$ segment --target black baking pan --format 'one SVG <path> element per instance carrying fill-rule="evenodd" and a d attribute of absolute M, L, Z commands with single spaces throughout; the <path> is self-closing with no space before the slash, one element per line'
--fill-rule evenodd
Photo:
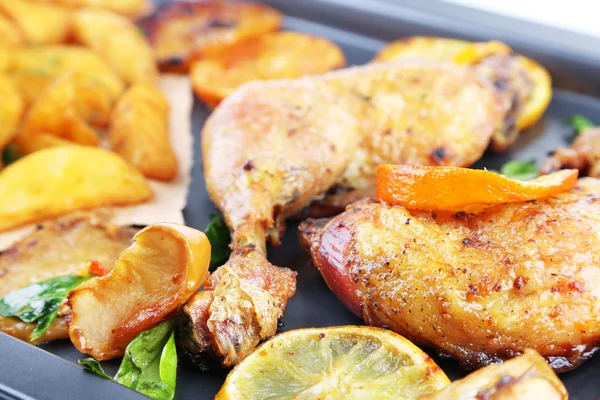
<path fill-rule="evenodd" d="M 571 132 L 564 122 L 568 116 L 578 112 L 600 125 L 600 40 L 594 38 L 433 0 L 297 0 L 269 0 L 267 3 L 286 13 L 285 28 L 327 37 L 342 46 L 350 64 L 361 64 L 370 60 L 378 49 L 388 42 L 404 36 L 417 35 L 445 36 L 476 40 L 502 40 L 519 52 L 540 62 L 550 70 L 555 82 L 554 98 L 543 120 L 523 134 L 511 151 L 501 155 L 487 153 L 475 167 L 499 168 L 504 162 L 513 159 L 542 161 L 552 150 L 565 145 Z M 0 334 L 0 397 L 11 399 L 137 399 L 143 397 L 130 390 L 95 376 L 72 364 L 84 357 L 67 341 L 49 343 L 38 349 Z M 290 301 L 284 317 L 282 330 L 363 323 L 347 310 L 328 289 L 306 253 L 300 249 L 296 234 L 297 225 L 289 223 L 283 247 L 269 250 L 269 259 L 276 265 L 284 266 L 298 271 L 298 291 Z M 185 215 L 188 225 L 202 230 L 208 222 L 209 214 L 216 211 L 206 193 L 200 159 L 199 138 L 203 123 L 209 113 L 203 105 L 196 101 L 193 116 L 193 130 L 195 138 L 195 160 L 192 183 Z M 192 369 L 180 358 L 176 398 L 197 400 L 212 399 L 225 379 L 226 371 L 200 372 Z M 576 370 L 560 375 L 573 400 L 596 400 L 600 398 L 599 355 Z M 467 374 L 455 361 L 442 359 L 432 355 L 452 380 Z M 115 373 L 119 361 L 103 363 L 108 372 Z"/>

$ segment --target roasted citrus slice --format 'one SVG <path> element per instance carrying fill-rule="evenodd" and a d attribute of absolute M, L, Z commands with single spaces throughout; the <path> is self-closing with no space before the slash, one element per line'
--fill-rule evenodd
<path fill-rule="evenodd" d="M 523 130 L 532 126 L 539 120 L 547 108 L 552 98 L 552 79 L 549 72 L 542 66 L 533 60 L 522 56 L 517 56 L 522 67 L 532 82 L 532 89 L 517 120 L 517 126 L 519 130 Z M 480 43 L 473 43 L 468 46 L 453 59 L 456 63 L 473 65 L 478 63 L 484 58 L 493 55 L 506 55 L 511 54 L 511 49 L 503 43 L 495 41 Z"/>
<path fill-rule="evenodd" d="M 421 400 L 474 400 L 479 399 L 512 400 L 542 399 L 549 400 L 568 400 L 568 394 L 563 384 L 541 355 L 533 350 L 525 350 L 524 354 L 499 365 L 491 365 L 481 369 L 453 383 L 440 391 L 421 398 Z"/>
<path fill-rule="evenodd" d="M 438 211 L 469 211 L 469 207 L 478 206 L 488 206 L 505 203 L 544 199 L 554 195 L 571 189 L 577 184 L 578 170 L 564 170 L 537 178 L 529 181 L 520 181 L 489 171 L 455 167 L 437 167 L 398 165 L 381 165 L 377 167 L 376 186 L 376 195 L 378 199 L 392 205 L 398 205 L 410 209 Z"/>
<path fill-rule="evenodd" d="M 471 42 L 455 39 L 436 37 L 425 37 L 417 36 L 402 39 L 392 42 L 379 51 L 373 61 L 389 61 L 398 59 L 415 58 L 438 61 L 450 61 L 471 44 Z"/>
<path fill-rule="evenodd" d="M 246 38 L 257 36 L 278 30 L 281 25 L 282 17 L 280 13 L 272 8 L 262 4 L 247 2 L 210 1 L 186 1 L 170 2 L 160 7 L 150 16 L 140 21 L 140 25 L 147 35 L 155 50 L 160 69 L 168 71 L 181 72 L 187 72 L 192 59 L 202 58 L 206 50 L 228 46 Z"/>
<path fill-rule="evenodd" d="M 343 326 L 341 327 L 301 329 L 283 333 L 263 344 L 231 371 L 217 396 L 216 400 L 235 399 L 259 400 L 270 399 L 413 399 L 438 391 L 449 384 L 449 380 L 435 362 L 408 340 L 393 332 L 376 328 L 359 326 Z"/>
<path fill-rule="evenodd" d="M 202 60 L 195 62 L 192 66 L 191 77 L 193 86 L 198 97 L 211 106 L 215 105 L 241 85 L 253 80 L 296 78 L 306 75 L 319 74 L 344 66 L 346 62 L 343 53 L 339 47 L 328 40 L 297 32 L 278 32 L 248 39 L 227 47 L 226 46 L 207 52 Z"/>
<path fill-rule="evenodd" d="M 134 237 L 134 244 L 121 253 L 112 271 L 106 276 L 91 279 L 70 292 L 59 313 L 67 317 L 71 341 L 82 352 L 91 355 L 98 360 L 105 360 L 123 355 L 128 344 L 141 332 L 157 325 L 167 319 L 195 293 L 204 282 L 208 274 L 211 250 L 210 243 L 203 232 L 181 225 L 164 223 L 152 225 L 138 232 Z"/>

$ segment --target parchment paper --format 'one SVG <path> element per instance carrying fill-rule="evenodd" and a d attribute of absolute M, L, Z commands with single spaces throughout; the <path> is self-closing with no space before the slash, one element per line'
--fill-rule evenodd
<path fill-rule="evenodd" d="M 146 203 L 134 206 L 120 207 L 115 207 L 115 217 L 114 222 L 120 225 L 147 225 L 160 222 L 184 223 L 182 211 L 185 206 L 191 178 L 191 170 L 193 163 L 193 139 L 191 129 L 191 116 L 193 101 L 193 96 L 190 82 L 187 76 L 166 74 L 161 76 L 159 85 L 170 105 L 170 126 L 171 142 L 178 160 L 179 176 L 174 180 L 168 183 L 151 180 L 149 181 L 154 193 L 153 199 Z M 0 234 L 0 251 L 5 249 L 31 232 L 37 224 L 33 224 Z"/>

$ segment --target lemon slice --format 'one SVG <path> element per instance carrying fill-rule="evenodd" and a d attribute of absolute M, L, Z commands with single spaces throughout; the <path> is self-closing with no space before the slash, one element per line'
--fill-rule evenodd
<path fill-rule="evenodd" d="M 343 326 L 330 328 L 315 328 L 290 331 L 279 335 L 264 344 L 231 371 L 217 396 L 216 400 L 235 399 L 259 400 L 270 399 L 284 400 L 289 399 L 398 399 L 414 399 L 437 391 L 449 385 L 448 378 L 432 359 L 409 341 L 398 334 L 378 328 L 355 326 Z"/>

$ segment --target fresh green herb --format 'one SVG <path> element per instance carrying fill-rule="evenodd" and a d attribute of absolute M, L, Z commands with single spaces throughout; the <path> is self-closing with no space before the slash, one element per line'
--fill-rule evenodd
<path fill-rule="evenodd" d="M 522 180 L 528 180 L 536 178 L 539 176 L 539 170 L 536 165 L 535 160 L 527 161 L 522 161 L 515 160 L 507 162 L 503 165 L 500 171 L 501 174 L 513 179 Z"/>
<path fill-rule="evenodd" d="M 27 323 L 38 322 L 31 335 L 31 340 L 35 340 L 41 337 L 58 315 L 58 309 L 60 304 L 66 297 L 70 291 L 78 286 L 83 282 L 93 277 L 93 275 L 89 275 L 81 277 L 70 275 L 51 279 L 36 283 L 11 293 L 0 300 L 0 315 L 4 317 L 16 317 Z"/>
<path fill-rule="evenodd" d="M 2 163 L 5 167 L 6 166 L 14 162 L 20 158 L 21 156 L 17 151 L 15 145 L 10 144 L 2 152 Z"/>
<path fill-rule="evenodd" d="M 110 378 L 103 370 L 99 363 L 91 358 L 80 360 L 78 362 L 92 372 L 104 378 L 111 379 L 116 382 L 135 390 L 156 400 L 170 400 L 174 397 L 176 385 L 177 357 L 174 334 L 174 322 L 166 321 L 155 327 L 141 333 L 127 346 L 123 360 L 114 378 Z"/>
<path fill-rule="evenodd" d="M 110 376 L 106 374 L 101 366 L 98 361 L 97 361 L 93 358 L 88 358 L 86 359 L 80 359 L 79 358 L 78 363 L 83 366 L 90 371 L 99 376 L 106 379 L 113 380 Z"/>
<path fill-rule="evenodd" d="M 211 254 L 210 269 L 211 271 L 225 263 L 228 259 L 231 253 L 230 244 L 231 238 L 229 230 L 223 218 L 216 216 L 218 215 L 211 214 L 211 220 L 206 229 L 205 233 L 209 240 L 211 245 Z"/>
<path fill-rule="evenodd" d="M 572 116 L 568 119 L 568 124 L 574 129 L 574 133 L 573 138 L 580 134 L 583 129 L 596 126 L 592 122 L 583 116 L 577 114 Z"/>

